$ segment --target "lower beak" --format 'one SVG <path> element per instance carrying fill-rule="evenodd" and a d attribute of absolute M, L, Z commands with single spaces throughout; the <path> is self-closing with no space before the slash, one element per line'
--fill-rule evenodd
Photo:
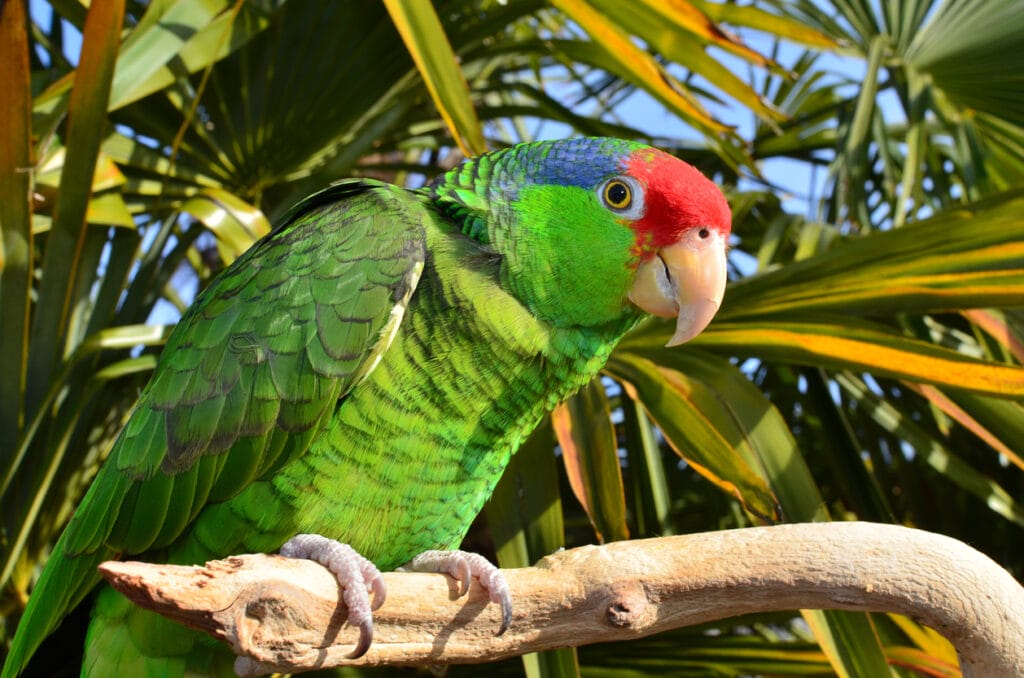
<path fill-rule="evenodd" d="M 721 304 L 727 280 L 725 236 L 714 230 L 693 228 L 689 230 L 680 241 L 660 249 L 655 256 L 638 267 L 636 279 L 628 296 L 632 302 L 645 311 L 658 316 L 677 318 L 676 331 L 666 346 L 673 346 L 686 342 L 698 335 L 710 322 Z"/>

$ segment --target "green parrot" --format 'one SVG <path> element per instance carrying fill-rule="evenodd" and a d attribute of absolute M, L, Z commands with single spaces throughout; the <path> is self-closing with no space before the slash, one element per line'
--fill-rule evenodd
<path fill-rule="evenodd" d="M 340 579 L 351 623 L 361 629 L 355 656 L 371 646 L 373 609 L 385 596 L 379 573 L 413 561 L 413 567 L 476 576 L 500 605 L 506 627 L 512 608 L 501 572 L 478 556 L 454 551 L 497 483 L 509 459 L 546 413 L 599 373 L 617 341 L 648 314 L 678 318 L 670 346 L 691 339 L 709 323 L 724 295 L 731 212 L 720 190 L 693 167 L 657 149 L 608 137 L 526 143 L 473 158 L 414 191 L 367 179 L 341 181 L 301 202 L 203 291 L 172 332 L 149 384 L 41 574 L 16 633 L 1 677 L 19 676 L 40 644 L 74 608 L 92 599 L 82 676 L 232 675 L 235 659 L 228 646 L 137 607 L 100 580 L 97 564 L 121 557 L 189 565 L 244 552 L 276 552 L 325 562 Z"/>

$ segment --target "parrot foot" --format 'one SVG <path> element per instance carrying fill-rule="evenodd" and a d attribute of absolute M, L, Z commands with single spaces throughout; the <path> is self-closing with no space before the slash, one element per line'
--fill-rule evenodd
<path fill-rule="evenodd" d="M 349 624 L 360 629 L 359 639 L 355 648 L 347 657 L 354 659 L 366 653 L 373 641 L 373 622 L 372 613 L 384 603 L 386 595 L 385 584 L 380 572 L 375 565 L 348 545 L 316 534 L 301 534 L 292 538 L 282 546 L 279 552 L 282 556 L 315 561 L 329 569 L 336 577 L 343 590 L 343 599 L 347 608 Z M 372 605 L 369 594 L 372 590 Z"/>
<path fill-rule="evenodd" d="M 479 554 L 457 550 L 428 550 L 418 555 L 400 569 L 410 571 L 445 573 L 460 582 L 459 596 L 465 595 L 469 590 L 472 576 L 476 576 L 484 589 L 488 592 L 491 601 L 501 606 L 502 622 L 496 636 L 502 635 L 510 626 L 512 614 L 511 594 L 506 580 L 500 569 Z"/>

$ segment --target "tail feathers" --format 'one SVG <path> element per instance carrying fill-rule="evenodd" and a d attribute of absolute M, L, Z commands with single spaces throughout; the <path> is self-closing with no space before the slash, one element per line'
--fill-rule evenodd
<path fill-rule="evenodd" d="M 185 675 L 185 657 L 161 657 L 158 661 L 154 661 L 138 650 L 134 642 L 127 621 L 131 606 L 127 599 L 105 586 L 99 595 L 86 639 L 86 650 L 81 676 L 131 676 L 141 678 L 167 678 Z"/>
<path fill-rule="evenodd" d="M 62 546 L 59 542 L 34 589 L 19 624 L 0 678 L 14 678 L 20 675 L 43 640 L 57 628 L 64 617 L 80 603 L 101 578 L 97 570 L 99 564 L 114 557 L 114 551 L 103 548 L 94 553 L 71 557 L 64 555 Z"/>
<path fill-rule="evenodd" d="M 132 605 L 128 599 L 107 585 L 103 585 L 97 596 L 87 636 L 82 678 L 105 678 L 111 676 L 129 676 L 141 678 L 178 678 L 194 675 L 234 677 L 233 666 L 234 656 L 227 645 L 218 642 L 200 632 L 184 627 L 157 614 Z"/>

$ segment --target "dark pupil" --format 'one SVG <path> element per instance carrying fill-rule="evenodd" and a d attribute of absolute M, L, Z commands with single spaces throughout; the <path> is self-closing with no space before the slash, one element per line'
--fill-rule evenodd
<path fill-rule="evenodd" d="M 625 185 L 621 183 L 614 183 L 608 187 L 608 201 L 614 206 L 622 206 L 628 199 L 628 191 Z"/>

